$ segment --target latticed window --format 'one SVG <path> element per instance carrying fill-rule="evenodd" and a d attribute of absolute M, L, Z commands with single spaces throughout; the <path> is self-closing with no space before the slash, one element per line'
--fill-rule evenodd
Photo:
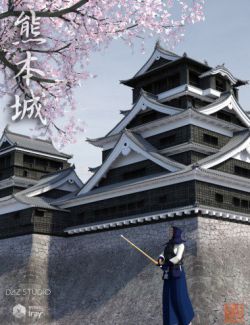
<path fill-rule="evenodd" d="M 223 195 L 218 193 L 215 193 L 215 198 L 216 202 L 221 203 L 223 203 Z"/>
<path fill-rule="evenodd" d="M 244 208 L 248 208 L 249 206 L 249 202 L 246 200 L 241 200 L 241 207 Z"/>
<path fill-rule="evenodd" d="M 236 197 L 233 197 L 233 205 L 239 207 L 240 205 L 240 199 Z"/>
<path fill-rule="evenodd" d="M 234 168 L 234 171 L 236 175 L 250 178 L 250 169 L 244 168 L 236 165 Z"/>
<path fill-rule="evenodd" d="M 218 138 L 208 134 L 206 134 L 204 132 L 203 137 L 203 141 L 209 144 L 216 145 L 218 145 Z"/>

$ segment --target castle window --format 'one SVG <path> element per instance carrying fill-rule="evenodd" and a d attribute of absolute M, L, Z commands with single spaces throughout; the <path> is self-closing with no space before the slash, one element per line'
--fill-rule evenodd
<path fill-rule="evenodd" d="M 198 74 L 192 71 L 189 71 L 189 84 L 196 87 L 199 87 L 200 83 L 200 79 Z"/>
<path fill-rule="evenodd" d="M 235 197 L 233 197 L 233 205 L 237 207 L 241 206 L 240 205 L 240 199 Z"/>
<path fill-rule="evenodd" d="M 166 136 L 160 139 L 160 144 L 161 146 L 165 145 L 169 145 L 174 143 L 176 139 L 176 134 L 173 134 Z"/>
<path fill-rule="evenodd" d="M 249 204 L 247 200 L 241 200 L 241 207 L 244 208 L 248 208 L 249 206 Z"/>
<path fill-rule="evenodd" d="M 216 145 L 218 145 L 218 138 L 210 135 L 208 134 L 203 134 L 203 141 L 209 144 Z"/>
<path fill-rule="evenodd" d="M 23 163 L 30 166 L 31 168 L 33 166 L 34 162 L 34 157 L 28 155 L 24 155 L 23 158 Z"/>
<path fill-rule="evenodd" d="M 219 194 L 220 193 L 215 193 L 215 198 L 216 202 L 221 203 L 223 203 L 223 195 Z"/>
<path fill-rule="evenodd" d="M 239 166 L 235 166 L 234 169 L 234 173 L 239 176 L 246 177 L 250 178 L 250 170 Z"/>

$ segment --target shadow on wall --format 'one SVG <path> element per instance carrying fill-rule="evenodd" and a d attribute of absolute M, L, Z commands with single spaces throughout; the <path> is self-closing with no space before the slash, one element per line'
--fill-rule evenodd
<path fill-rule="evenodd" d="M 51 237 L 50 242 L 48 264 L 48 281 L 52 293 L 49 297 L 49 309 L 52 325 L 59 321 L 60 325 L 67 324 L 110 324 L 123 325 L 146 324 L 157 325 L 161 324 L 161 297 L 162 289 L 161 270 L 134 249 L 126 242 L 120 238 L 120 234 L 124 235 L 156 259 L 162 251 L 167 240 L 168 229 L 170 225 L 177 225 L 182 228 L 187 235 L 187 255 L 196 254 L 196 245 L 197 221 L 194 217 L 190 219 L 159 223 L 118 230 L 109 231 L 69 238 L 63 238 Z"/>
<path fill-rule="evenodd" d="M 43 268 L 43 265 L 46 261 L 47 249 L 46 251 L 48 236 L 39 236 L 41 237 L 37 242 L 36 235 L 26 235 L 1 240 L 0 251 L 0 286 L 1 290 L 0 301 L 0 324 L 34 324 L 34 319 L 28 315 L 30 306 L 39 306 L 42 308 L 47 309 L 47 297 L 44 295 L 40 295 L 41 290 L 47 288 L 47 270 Z M 13 313 L 13 307 L 20 305 L 26 312 L 18 318 L 17 314 Z M 40 248 L 44 246 L 44 250 Z M 43 319 L 46 320 L 46 315 Z"/>

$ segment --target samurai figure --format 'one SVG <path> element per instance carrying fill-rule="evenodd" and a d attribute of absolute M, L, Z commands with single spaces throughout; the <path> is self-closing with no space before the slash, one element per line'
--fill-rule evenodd
<path fill-rule="evenodd" d="M 189 325 L 194 317 L 194 312 L 188 293 L 185 273 L 183 265 L 183 255 L 185 247 L 181 234 L 182 234 L 182 230 L 177 227 L 173 227 L 173 233 L 172 238 L 168 241 L 164 250 L 164 253 L 159 256 L 158 261 L 159 266 L 163 269 L 163 278 L 164 282 L 163 289 L 163 325 Z"/>

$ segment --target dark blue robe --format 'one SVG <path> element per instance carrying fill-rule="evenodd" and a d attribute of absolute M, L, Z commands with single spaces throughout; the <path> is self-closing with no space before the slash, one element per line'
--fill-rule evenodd
<path fill-rule="evenodd" d="M 185 272 L 182 265 L 182 271 L 180 277 L 174 278 L 169 271 L 168 279 L 164 279 L 163 294 L 163 325 L 188 325 L 192 320 L 194 316 L 194 313 L 191 302 L 189 298 L 186 282 Z"/>

